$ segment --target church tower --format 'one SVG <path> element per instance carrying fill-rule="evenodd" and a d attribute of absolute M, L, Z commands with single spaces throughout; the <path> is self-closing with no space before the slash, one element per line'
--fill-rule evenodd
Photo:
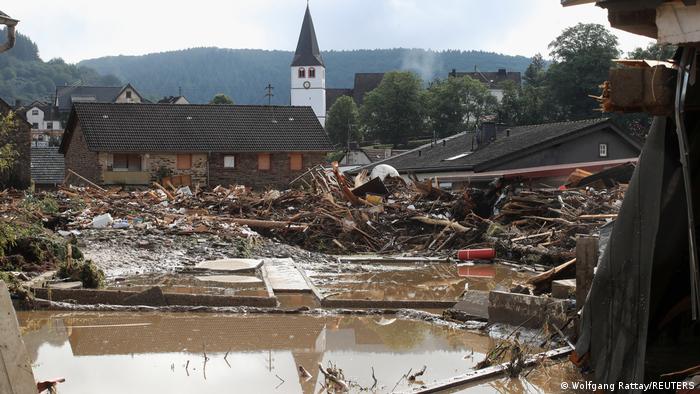
<path fill-rule="evenodd" d="M 319 48 L 308 4 L 306 10 L 295 54 L 291 66 L 291 106 L 311 106 L 319 120 L 321 125 L 325 127 L 326 107 L 325 66 Z"/>

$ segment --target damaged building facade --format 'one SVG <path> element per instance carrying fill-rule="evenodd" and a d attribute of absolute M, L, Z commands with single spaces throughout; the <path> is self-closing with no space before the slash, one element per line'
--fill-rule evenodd
<path fill-rule="evenodd" d="M 177 184 L 208 186 L 240 184 L 257 188 L 285 185 L 308 168 L 321 163 L 327 152 L 332 149 L 325 132 L 310 107 L 228 105 L 75 103 L 60 150 L 65 156 L 66 170 L 74 172 L 94 183 L 105 185 L 146 185 L 164 178 L 177 179 Z"/>

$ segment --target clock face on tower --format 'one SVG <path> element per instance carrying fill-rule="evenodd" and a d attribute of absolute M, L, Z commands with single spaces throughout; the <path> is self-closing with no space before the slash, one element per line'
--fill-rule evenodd
<path fill-rule="evenodd" d="M 303 84 L 303 86 L 305 89 L 309 89 L 311 84 L 310 83 L 309 81 L 305 81 Z"/>

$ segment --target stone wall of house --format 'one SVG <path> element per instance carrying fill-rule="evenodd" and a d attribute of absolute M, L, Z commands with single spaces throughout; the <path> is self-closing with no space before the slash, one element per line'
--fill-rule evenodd
<path fill-rule="evenodd" d="M 72 170 L 84 177 L 97 184 L 102 183 L 101 174 L 102 168 L 99 161 L 97 152 L 93 152 L 89 150 L 81 126 L 78 124 L 75 128 L 67 147 L 65 154 L 65 162 L 66 174 L 68 174 L 68 169 Z M 69 183 L 76 185 L 81 185 L 85 183 L 76 176 L 72 175 L 69 178 Z"/>
<path fill-rule="evenodd" d="M 290 170 L 290 164 L 289 153 L 283 152 L 271 153 L 271 170 L 258 170 L 258 153 L 213 153 L 210 157 L 210 164 L 209 185 L 213 187 L 220 185 L 226 186 L 234 184 L 244 185 L 257 189 L 263 189 L 267 187 L 282 188 L 288 187 L 289 182 L 303 173 L 309 168 L 322 163 L 327 155 L 323 152 L 313 152 L 303 153 L 302 170 L 296 171 Z M 224 156 L 235 156 L 235 168 L 224 168 Z"/>
<path fill-rule="evenodd" d="M 31 125 L 15 115 L 15 126 L 6 136 L 0 136 L 0 147 L 8 143 L 13 145 L 14 150 L 18 153 L 12 167 L 0 173 L 0 186 L 5 187 L 13 187 L 21 189 L 26 188 L 31 184 Z M 0 106 L 0 112 L 5 116 L 10 113 L 11 108 L 3 103 Z"/>
<path fill-rule="evenodd" d="M 149 171 L 154 181 L 159 179 L 159 171 L 161 167 L 169 168 L 173 176 L 182 175 L 190 175 L 192 179 L 192 185 L 207 186 L 207 154 L 192 154 L 192 165 L 190 169 L 177 169 L 177 154 L 170 154 L 150 153 L 147 159 L 147 164 L 143 167 L 145 171 Z"/>

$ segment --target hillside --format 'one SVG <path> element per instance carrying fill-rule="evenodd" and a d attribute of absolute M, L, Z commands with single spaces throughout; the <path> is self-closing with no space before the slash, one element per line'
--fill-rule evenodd
<path fill-rule="evenodd" d="M 100 75 L 94 70 L 87 67 L 67 64 L 61 59 L 55 59 L 45 62 L 40 58 L 37 46 L 29 37 L 18 33 L 15 46 L 7 52 L 0 54 L 0 97 L 9 103 L 14 104 L 17 98 L 26 103 L 38 99 L 50 100 L 55 93 L 55 85 L 68 85 L 78 83 L 112 86 L 121 85 L 121 81 L 112 75 Z M 4 29 L 0 29 L 0 36 L 4 41 L 5 35 Z"/>
<path fill-rule="evenodd" d="M 269 82 L 275 87 L 273 103 L 289 104 L 290 74 L 289 65 L 293 56 L 291 51 L 243 49 L 194 48 L 183 50 L 151 54 L 140 56 L 112 56 L 82 61 L 77 65 L 92 68 L 103 74 L 113 74 L 125 81 L 131 82 L 144 96 L 154 99 L 167 95 L 176 95 L 180 86 L 183 93 L 193 104 L 206 102 L 217 93 L 226 93 L 238 104 L 261 104 L 267 102 L 264 89 Z M 393 70 L 411 70 L 417 72 L 426 82 L 438 77 L 444 78 L 451 69 L 473 70 L 476 65 L 479 70 L 488 71 L 505 68 L 511 71 L 524 71 L 530 62 L 529 58 L 478 51 L 430 51 L 419 49 L 380 49 L 376 50 L 330 51 L 322 53 L 327 67 L 327 88 L 352 87 L 355 72 L 381 72 Z"/>

